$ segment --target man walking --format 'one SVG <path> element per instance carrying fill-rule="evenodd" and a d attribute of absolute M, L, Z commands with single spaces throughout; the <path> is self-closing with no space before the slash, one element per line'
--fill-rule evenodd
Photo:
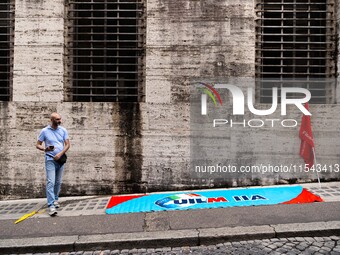
<path fill-rule="evenodd" d="M 52 113 L 50 118 L 51 124 L 41 130 L 36 146 L 36 148 L 40 150 L 45 152 L 46 181 L 46 194 L 49 211 L 49 216 L 55 216 L 57 212 L 56 208 L 59 208 L 58 198 L 61 186 L 63 173 L 64 169 L 64 162 L 60 162 L 60 159 L 66 157 L 62 156 L 67 152 L 70 147 L 70 143 L 67 130 L 63 127 L 61 127 L 61 117 L 57 112 Z"/>

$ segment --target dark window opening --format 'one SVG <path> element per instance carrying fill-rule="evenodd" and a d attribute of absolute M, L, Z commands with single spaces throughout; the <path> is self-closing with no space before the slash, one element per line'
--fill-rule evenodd
<path fill-rule="evenodd" d="M 334 2 L 330 0 L 257 0 L 257 19 L 256 34 L 257 38 L 256 45 L 256 65 L 257 91 L 257 97 L 261 103 L 272 103 L 272 87 L 278 87 L 279 89 L 286 86 L 307 88 L 312 93 L 311 103 L 332 103 L 334 99 L 335 77 L 336 77 L 335 52 L 336 41 L 335 34 L 334 9 Z M 291 95 L 292 98 L 299 95 Z"/>
<path fill-rule="evenodd" d="M 13 10 L 14 9 L 12 5 L 11 0 L 3 0 L 0 4 L 0 101 L 10 101 L 11 99 L 12 70 L 13 70 L 12 66 L 14 65 L 12 63 L 13 41 L 14 19 Z"/>
<path fill-rule="evenodd" d="M 116 102 L 135 102 L 139 101 L 143 93 L 142 82 L 143 84 L 143 64 L 144 24 L 143 19 L 144 11 L 143 2 L 139 0 L 72 0 L 69 6 L 69 15 L 70 27 L 68 31 L 71 41 L 68 46 L 69 50 L 71 88 L 72 101 Z"/>

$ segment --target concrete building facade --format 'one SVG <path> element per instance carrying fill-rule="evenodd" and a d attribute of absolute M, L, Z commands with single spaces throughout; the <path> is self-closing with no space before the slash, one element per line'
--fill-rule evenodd
<path fill-rule="evenodd" d="M 223 187 L 272 184 L 316 180 L 313 173 L 256 175 L 245 178 L 241 175 L 234 179 L 197 179 L 192 177 L 190 166 L 190 88 L 193 80 L 206 79 L 222 80 L 231 77 L 256 77 L 257 18 L 258 0 L 165 0 L 106 1 L 46 0 L 8 0 L 12 17 L 10 24 L 12 45 L 9 50 L 11 58 L 6 64 L 10 65 L 8 89 L 10 95 L 0 103 L 0 198 L 18 198 L 44 196 L 45 175 L 43 154 L 34 148 L 40 130 L 49 123 L 49 115 L 55 111 L 60 113 L 69 132 L 71 144 L 61 195 L 108 194 L 190 189 L 205 187 Z M 137 99 L 131 101 L 117 96 L 113 99 L 93 100 L 81 97 L 76 100 L 73 94 L 75 63 L 74 51 L 76 38 L 73 20 L 82 18 L 81 4 L 92 6 L 102 2 L 108 4 L 133 3 L 140 12 L 137 23 L 140 36 L 135 48 L 139 48 L 135 63 L 138 74 Z M 298 153 L 299 147 L 298 129 L 278 129 L 273 132 L 269 129 L 258 129 L 226 130 L 226 136 L 230 137 L 230 160 L 254 164 L 264 161 L 275 165 L 275 155 L 295 164 L 303 162 Z M 323 164 L 340 164 L 340 107 L 337 103 L 340 97 L 335 84 L 330 93 L 333 102 L 311 104 L 313 130 L 316 142 L 318 161 Z M 337 2 L 317 1 L 328 3 L 334 23 L 330 24 L 333 36 L 330 40 L 334 47 L 331 57 L 335 79 L 338 72 L 339 33 L 340 15 Z M 329 171 L 319 173 L 322 180 L 339 180 L 339 172 Z M 96 25 L 92 22 L 91 40 L 95 46 Z M 302 114 L 293 108 L 290 113 L 292 117 L 300 120 Z M 119 20 L 118 16 L 100 16 L 98 20 Z M 118 42 L 125 32 L 111 32 L 120 36 L 113 40 Z M 82 85 L 91 83 L 90 79 L 77 85 L 81 91 Z M 118 23 L 108 23 L 112 27 L 120 27 Z M 293 0 L 288 2 L 297 4 L 304 1 Z M 121 66 L 129 66 L 129 62 L 121 62 Z M 95 68 L 90 70 L 85 72 L 95 73 Z M 115 65 L 107 63 L 101 66 Z M 98 60 L 88 55 L 93 61 Z"/>

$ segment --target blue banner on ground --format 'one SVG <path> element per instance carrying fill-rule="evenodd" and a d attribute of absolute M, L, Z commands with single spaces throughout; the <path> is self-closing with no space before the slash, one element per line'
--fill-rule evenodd
<path fill-rule="evenodd" d="M 146 194 L 113 196 L 108 205 L 106 210 L 106 214 L 134 213 L 141 212 L 153 212 L 171 210 L 184 210 L 193 209 L 216 208 L 222 208 L 238 206 L 274 205 L 273 204 L 289 203 L 289 201 L 297 201 L 294 203 L 302 203 L 307 202 L 322 201 L 322 199 L 305 190 L 300 186 L 281 186 L 277 187 L 253 188 L 229 189 L 205 190 L 176 192 L 154 193 Z M 314 197 L 308 201 L 304 201 L 297 199 L 303 193 L 305 198 L 307 193 Z"/>

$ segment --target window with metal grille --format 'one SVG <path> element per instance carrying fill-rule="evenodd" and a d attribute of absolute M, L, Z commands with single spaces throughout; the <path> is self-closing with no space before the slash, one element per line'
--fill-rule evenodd
<path fill-rule="evenodd" d="M 335 50 L 336 44 L 334 14 L 334 0 L 257 0 L 256 5 L 257 16 L 256 33 L 256 62 L 257 96 L 261 103 L 271 103 L 272 99 L 272 87 L 277 87 L 290 86 L 295 87 L 300 86 L 308 89 L 312 93 L 311 103 L 330 103 L 334 102 L 335 77 L 336 71 L 335 58 Z"/>
<path fill-rule="evenodd" d="M 143 95 L 143 65 L 145 28 L 144 21 L 144 2 L 141 0 L 69 0 L 68 8 L 68 37 L 70 41 L 68 43 L 68 63 L 69 79 L 68 86 L 69 96 L 67 99 L 75 101 L 118 102 L 135 102 L 140 101 Z"/>
<path fill-rule="evenodd" d="M 11 94 L 12 74 L 13 40 L 14 20 L 13 9 L 14 11 L 12 0 L 2 0 L 0 4 L 0 101 L 7 101 L 11 100 Z"/>

